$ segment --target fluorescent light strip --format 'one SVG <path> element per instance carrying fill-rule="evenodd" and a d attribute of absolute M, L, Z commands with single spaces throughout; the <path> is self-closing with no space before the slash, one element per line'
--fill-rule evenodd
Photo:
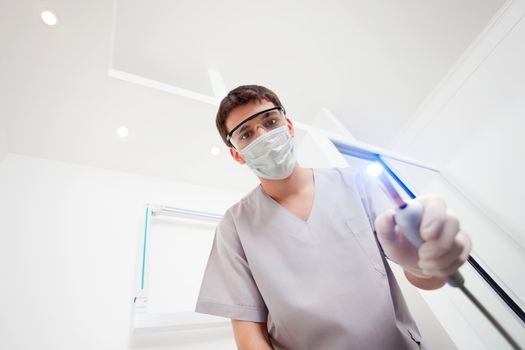
<path fill-rule="evenodd" d="M 218 98 L 202 94 L 189 90 L 143 77 L 118 70 L 114 69 L 110 69 L 108 73 L 110 77 L 118 79 L 151 88 L 188 98 L 216 106 L 218 106 L 220 102 Z"/>

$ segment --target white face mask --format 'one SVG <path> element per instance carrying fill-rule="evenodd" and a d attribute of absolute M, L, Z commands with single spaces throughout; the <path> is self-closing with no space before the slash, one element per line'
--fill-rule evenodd
<path fill-rule="evenodd" d="M 239 151 L 243 156 L 246 163 L 252 170 L 259 177 L 271 180 L 278 180 L 286 178 L 291 175 L 296 163 L 296 158 L 294 148 L 294 141 L 288 130 L 288 126 L 286 125 L 265 133 L 259 137 L 243 149 Z"/>

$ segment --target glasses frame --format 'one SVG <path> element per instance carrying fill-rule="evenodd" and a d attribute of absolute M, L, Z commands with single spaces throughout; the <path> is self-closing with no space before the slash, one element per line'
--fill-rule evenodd
<path fill-rule="evenodd" d="M 261 114 L 274 110 L 280 110 L 284 116 L 286 116 L 286 112 L 283 106 L 274 106 L 276 107 L 269 108 L 262 111 L 260 111 L 250 116 L 244 120 L 230 131 L 231 132 L 227 132 L 226 139 L 230 145 L 234 148 L 237 148 L 230 142 L 233 133 L 238 129 L 244 124 L 249 121 L 255 118 Z"/>

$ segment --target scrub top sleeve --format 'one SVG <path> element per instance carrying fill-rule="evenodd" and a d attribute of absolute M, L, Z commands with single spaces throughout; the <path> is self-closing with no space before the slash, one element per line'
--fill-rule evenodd
<path fill-rule="evenodd" d="M 253 277 L 236 230 L 234 222 L 228 210 L 217 227 L 211 250 L 203 278 L 195 310 L 197 312 L 239 320 L 243 320 L 255 322 L 267 322 L 268 311 L 259 291 Z"/>

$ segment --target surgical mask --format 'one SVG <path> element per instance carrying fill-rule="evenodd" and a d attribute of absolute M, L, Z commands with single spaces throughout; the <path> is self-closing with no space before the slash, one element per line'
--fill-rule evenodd
<path fill-rule="evenodd" d="M 294 141 L 288 130 L 288 126 L 286 125 L 263 134 L 243 149 L 239 151 L 243 156 L 246 163 L 251 170 L 258 176 L 265 179 L 274 180 L 278 180 L 286 178 L 291 175 L 295 166 L 296 158 L 294 147 Z"/>

